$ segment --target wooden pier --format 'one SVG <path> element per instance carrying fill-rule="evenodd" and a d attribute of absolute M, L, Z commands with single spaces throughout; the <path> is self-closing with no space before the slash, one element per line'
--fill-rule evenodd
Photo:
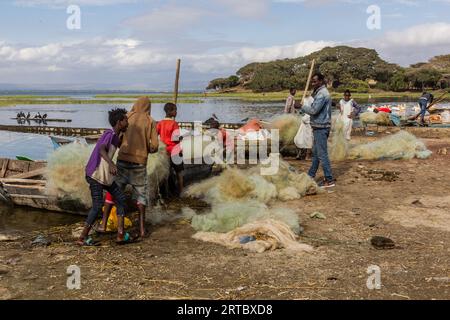
<path fill-rule="evenodd" d="M 96 136 L 101 135 L 107 128 L 86 128 L 66 127 L 44 126 L 15 125 L 0 125 L 0 131 L 23 132 L 23 133 L 42 134 L 56 136 L 68 136 L 75 137 Z M 222 126 L 226 129 L 236 129 L 240 128 L 244 124 L 232 123 L 224 123 Z M 179 126 L 184 129 L 193 129 L 197 123 L 192 122 L 180 122 Z M 208 128 L 208 126 L 202 125 L 203 128 Z"/>
<path fill-rule="evenodd" d="M 0 131 L 6 131 L 19 132 L 37 134 L 53 135 L 62 136 L 69 136 L 78 137 L 83 136 L 98 135 L 103 133 L 107 129 L 101 128 L 83 128 L 65 127 L 43 126 L 14 125 L 0 125 Z"/>

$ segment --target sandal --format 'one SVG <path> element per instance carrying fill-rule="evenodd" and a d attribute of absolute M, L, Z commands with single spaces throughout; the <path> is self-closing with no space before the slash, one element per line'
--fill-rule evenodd
<path fill-rule="evenodd" d="M 77 245 L 82 246 L 100 246 L 100 242 L 94 241 L 91 237 L 87 237 L 89 238 L 83 240 L 79 239 L 76 243 Z"/>
<path fill-rule="evenodd" d="M 119 241 L 120 240 L 116 240 L 116 244 L 119 245 L 131 244 L 132 243 L 138 242 L 138 238 L 135 238 L 131 236 L 127 231 L 124 235 L 124 236 L 123 240 Z"/>

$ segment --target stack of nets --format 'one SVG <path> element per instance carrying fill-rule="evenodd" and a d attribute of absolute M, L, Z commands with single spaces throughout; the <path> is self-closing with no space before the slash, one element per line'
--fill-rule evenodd
<path fill-rule="evenodd" d="M 334 123 L 331 143 L 328 148 L 330 160 L 333 161 L 340 161 L 345 160 L 347 155 L 349 146 L 348 147 L 348 142 L 345 136 L 345 124 L 343 120 L 338 118 Z"/>
<path fill-rule="evenodd" d="M 185 217 L 192 219 L 192 227 L 198 232 L 193 238 L 205 241 L 219 243 L 229 247 L 242 247 L 257 252 L 262 252 L 269 249 L 283 248 L 299 246 L 305 249 L 302 245 L 295 241 L 296 236 L 300 231 L 300 224 L 298 214 L 294 210 L 285 208 L 271 208 L 266 205 L 277 198 L 284 201 L 298 199 L 308 194 L 315 194 L 321 192 L 316 182 L 304 173 L 297 173 L 286 161 L 281 161 L 277 174 L 271 175 L 260 175 L 261 166 L 243 170 L 236 168 L 228 168 L 218 176 L 209 179 L 191 186 L 185 191 L 186 195 L 202 199 L 211 205 L 211 209 L 205 214 L 199 214 L 185 207 Z M 237 237 L 244 234 L 248 236 L 256 236 L 257 241 L 247 245 L 242 245 L 236 241 Z"/>
<path fill-rule="evenodd" d="M 372 112 L 369 112 L 371 111 L 360 114 L 360 119 L 362 126 L 366 126 L 368 124 L 374 124 L 382 126 L 390 126 L 391 124 L 390 115 L 389 113 L 381 112 L 376 113 Z"/>
<path fill-rule="evenodd" d="M 186 195 L 201 199 L 211 204 L 240 200 L 256 200 L 266 204 L 275 199 L 286 200 L 295 200 L 309 194 L 315 194 L 321 191 L 316 182 L 305 173 L 297 173 L 286 161 L 280 161 L 278 173 L 274 175 L 260 175 L 261 166 L 259 166 L 244 170 L 236 168 L 228 168 L 218 176 L 206 180 L 191 186 L 185 191 Z"/>
<path fill-rule="evenodd" d="M 208 232 L 198 232 L 193 237 L 199 240 L 219 244 L 233 249 L 238 248 L 249 250 L 253 252 L 260 253 L 270 250 L 274 250 L 280 248 L 284 248 L 294 253 L 305 252 L 312 252 L 313 248 L 308 245 L 297 242 L 297 237 L 292 231 L 290 227 L 281 221 L 269 219 L 268 219 L 251 222 L 226 233 Z M 241 241 L 242 237 L 248 237 L 251 236 L 256 240 L 245 243 Z"/>
<path fill-rule="evenodd" d="M 88 207 L 92 205 L 89 187 L 85 179 L 85 167 L 92 151 L 94 146 L 90 146 L 77 143 L 71 143 L 55 150 L 48 158 L 45 177 L 47 181 L 46 188 L 46 193 L 49 195 L 79 201 L 84 205 Z"/>
<path fill-rule="evenodd" d="M 405 131 L 401 131 L 395 134 L 367 144 L 356 145 L 349 150 L 347 157 L 347 159 L 378 160 L 398 160 L 402 159 L 407 160 L 414 158 L 425 159 L 431 156 L 432 152 L 428 150 L 424 143 L 413 135 Z"/>
<path fill-rule="evenodd" d="M 47 180 L 46 189 L 46 193 L 55 197 L 80 201 L 84 206 L 89 207 L 92 205 L 89 187 L 85 179 L 85 168 L 94 147 L 77 143 L 72 143 L 55 150 L 48 158 L 48 162 L 45 175 Z M 147 163 L 147 173 L 149 177 L 149 186 L 150 192 L 156 192 L 156 187 L 169 176 L 170 168 L 170 160 L 166 151 L 164 143 L 160 143 L 158 153 L 150 154 Z"/>
<path fill-rule="evenodd" d="M 285 114 L 279 115 L 274 117 L 270 122 L 270 129 L 278 129 L 279 133 L 280 143 L 283 145 L 290 145 L 294 143 L 294 139 L 300 127 L 301 122 L 301 118 L 299 115 L 291 114 Z"/>

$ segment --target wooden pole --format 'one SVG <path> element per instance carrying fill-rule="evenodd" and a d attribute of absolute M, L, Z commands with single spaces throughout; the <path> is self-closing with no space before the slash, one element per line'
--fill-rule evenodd
<path fill-rule="evenodd" d="M 174 103 L 177 104 L 178 98 L 179 84 L 180 70 L 181 60 L 179 59 L 177 59 L 176 74 L 175 82 L 174 93 Z"/>
<path fill-rule="evenodd" d="M 307 81 L 306 85 L 302 98 L 302 106 L 304 103 L 304 101 L 307 93 L 309 89 L 310 84 L 312 77 L 315 65 L 315 59 L 313 59 L 311 63 L 311 65 Z"/>

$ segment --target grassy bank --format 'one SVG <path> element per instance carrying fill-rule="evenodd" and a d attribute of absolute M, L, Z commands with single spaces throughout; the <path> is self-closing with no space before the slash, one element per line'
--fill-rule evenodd
<path fill-rule="evenodd" d="M 44 96 L 0 96 L 0 107 L 20 105 L 37 105 L 48 104 L 52 105 L 71 104 L 109 104 L 113 105 L 120 104 L 132 105 L 134 101 L 132 98 L 124 97 L 125 96 L 112 97 L 109 99 L 105 98 L 99 99 L 81 99 L 69 98 L 62 96 L 50 96 L 52 97 Z M 172 99 L 161 97 L 157 97 L 159 98 L 152 99 L 152 103 L 166 103 Z M 203 101 L 196 99 L 180 99 L 178 103 L 200 103 Z"/>
<path fill-rule="evenodd" d="M 196 93 L 182 93 L 179 95 L 180 99 L 210 98 L 221 99 L 235 99 L 247 102 L 283 102 L 290 93 L 287 91 L 275 92 L 257 93 L 249 91 L 239 90 L 240 91 L 220 92 Z M 395 92 L 373 91 L 375 92 L 363 93 L 353 93 L 353 99 L 364 101 L 387 99 L 385 100 L 396 99 L 394 100 L 405 99 L 410 100 L 419 98 L 421 94 L 420 92 Z M 130 98 L 134 99 L 146 94 L 133 95 L 109 94 L 97 95 L 96 98 Z M 170 99 L 173 95 L 169 94 L 147 94 L 152 101 L 164 98 Z M 331 92 L 333 99 L 340 99 L 344 94 L 340 92 Z M 435 96 L 439 96 L 439 92 L 434 92 Z M 302 92 L 299 92 L 297 97 L 301 97 Z M 181 99 L 179 103 L 183 103 Z"/>

